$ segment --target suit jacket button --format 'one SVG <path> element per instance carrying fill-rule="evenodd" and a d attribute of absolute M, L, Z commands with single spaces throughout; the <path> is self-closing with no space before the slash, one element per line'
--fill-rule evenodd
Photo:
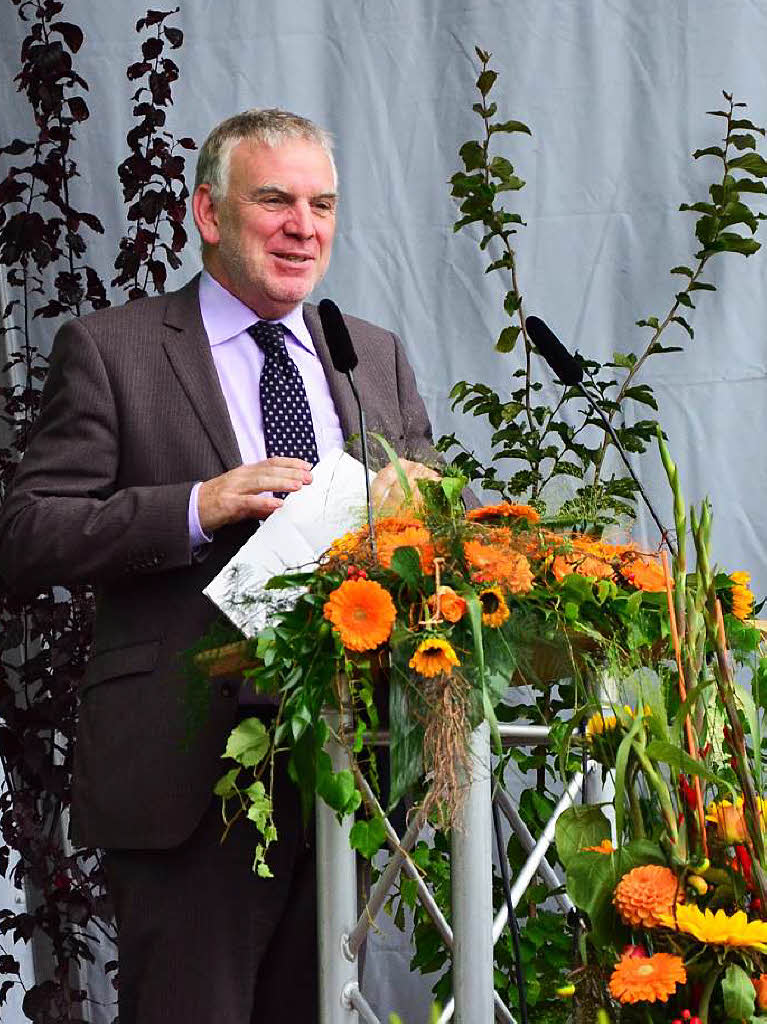
<path fill-rule="evenodd" d="M 228 698 L 232 696 L 233 691 L 231 685 L 226 684 L 221 687 L 221 695 L 226 698 Z"/>

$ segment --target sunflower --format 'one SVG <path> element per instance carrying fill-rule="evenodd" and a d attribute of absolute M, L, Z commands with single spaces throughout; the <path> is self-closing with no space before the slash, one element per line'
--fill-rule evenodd
<path fill-rule="evenodd" d="M 531 524 L 537 523 L 540 519 L 539 513 L 529 505 L 523 504 L 515 504 L 507 502 L 492 506 L 487 506 L 467 511 L 465 518 L 469 521 L 480 521 L 497 517 L 526 519 Z"/>
<path fill-rule="evenodd" d="M 732 614 L 742 620 L 749 618 L 752 614 L 754 602 L 754 596 L 748 585 L 751 578 L 750 573 L 740 571 L 732 573 L 729 577 L 733 584 L 730 593 L 732 605 Z"/>
<path fill-rule="evenodd" d="M 460 621 L 466 610 L 466 601 L 450 587 L 443 585 L 438 588 L 437 593 L 429 598 L 428 603 L 431 613 L 436 614 L 438 607 L 443 618 L 449 622 L 454 623 Z"/>
<path fill-rule="evenodd" d="M 759 920 L 749 921 L 744 911 L 737 911 L 730 916 L 723 910 L 714 911 L 702 910 L 694 904 L 676 907 L 676 914 L 669 913 L 662 916 L 662 925 L 693 936 L 701 942 L 707 944 L 734 947 L 753 948 L 767 954 L 767 922 Z"/>
<path fill-rule="evenodd" d="M 609 990 L 612 996 L 623 1004 L 641 1002 L 666 1002 L 674 992 L 677 985 L 686 983 L 686 971 L 681 957 L 667 953 L 656 953 L 653 957 L 639 958 L 628 955 L 622 957 L 615 967 L 609 982 Z"/>
<path fill-rule="evenodd" d="M 682 901 L 683 895 L 679 888 L 677 876 L 667 867 L 656 865 L 643 865 L 633 869 L 623 876 L 616 887 L 613 901 L 624 923 L 647 928 L 653 928 L 663 923 L 664 915 L 671 914 L 676 903 Z"/>
<path fill-rule="evenodd" d="M 372 650 L 389 638 L 396 615 L 396 610 L 390 594 L 378 582 L 367 580 L 347 580 L 331 593 L 324 607 L 324 616 L 331 621 L 338 632 L 345 647 L 354 651 Z"/>
<path fill-rule="evenodd" d="M 482 624 L 495 629 L 500 626 L 509 618 L 510 612 L 499 587 L 494 586 L 483 589 L 478 595 L 482 608 Z"/>
<path fill-rule="evenodd" d="M 605 715 L 601 712 L 597 712 L 587 720 L 585 730 L 586 739 L 591 742 L 597 736 L 601 736 L 608 732 L 615 732 L 618 728 L 618 718 L 614 715 Z"/>
<path fill-rule="evenodd" d="M 599 845 L 586 847 L 582 848 L 581 852 L 593 852 L 604 855 L 610 855 L 616 851 L 610 839 L 603 839 Z"/>
<path fill-rule="evenodd" d="M 647 592 L 661 592 L 666 590 L 665 577 L 661 563 L 653 556 L 632 552 L 622 558 L 619 567 L 620 574 L 627 582 L 639 590 Z M 673 579 L 670 584 L 673 586 Z"/>
<path fill-rule="evenodd" d="M 475 570 L 473 578 L 479 582 L 500 582 L 513 593 L 525 593 L 532 589 L 533 577 L 527 557 L 505 546 L 495 543 L 485 543 L 479 540 L 472 540 L 464 542 L 464 551 L 467 562 Z"/>
<path fill-rule="evenodd" d="M 453 648 L 446 640 L 436 637 L 429 637 L 420 643 L 408 665 L 421 675 L 428 678 L 436 676 L 442 673 L 451 674 L 453 666 L 459 666 L 460 662 Z"/>

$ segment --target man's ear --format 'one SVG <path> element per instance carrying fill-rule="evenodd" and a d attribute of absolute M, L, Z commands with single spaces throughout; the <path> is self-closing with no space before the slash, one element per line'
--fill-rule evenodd
<path fill-rule="evenodd" d="M 195 222 L 204 245 L 214 246 L 218 244 L 220 236 L 219 227 L 219 211 L 211 193 L 211 186 L 203 182 L 195 191 L 192 198 L 192 209 Z"/>

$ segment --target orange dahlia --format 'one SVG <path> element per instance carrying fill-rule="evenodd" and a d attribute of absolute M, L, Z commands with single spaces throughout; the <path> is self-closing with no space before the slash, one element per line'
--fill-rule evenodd
<path fill-rule="evenodd" d="M 466 601 L 450 587 L 443 585 L 438 588 L 437 593 L 429 598 L 428 604 L 432 614 L 436 614 L 438 609 L 444 619 L 452 623 L 459 622 L 466 610 Z"/>
<path fill-rule="evenodd" d="M 667 867 L 656 865 L 644 865 L 633 869 L 623 876 L 616 887 L 613 901 L 624 923 L 647 928 L 654 928 L 663 923 L 662 917 L 672 913 L 675 903 L 682 903 L 682 895 L 676 875 Z"/>
<path fill-rule="evenodd" d="M 622 558 L 619 567 L 620 573 L 627 582 L 638 589 L 648 592 L 661 592 L 665 590 L 665 578 L 662 566 L 658 559 L 653 556 L 639 553 L 630 553 Z"/>
<path fill-rule="evenodd" d="M 754 602 L 754 596 L 748 585 L 751 578 L 750 573 L 740 571 L 732 573 L 729 577 L 733 584 L 730 593 L 732 604 L 732 614 L 742 620 L 749 618 L 752 614 Z"/>
<path fill-rule="evenodd" d="M 616 966 L 610 979 L 609 988 L 611 995 L 621 1003 L 652 1002 L 666 1002 L 674 992 L 677 985 L 686 982 L 686 971 L 681 957 L 667 953 L 656 953 L 653 957 L 639 958 L 628 955 L 622 957 Z"/>
<path fill-rule="evenodd" d="M 451 674 L 453 666 L 459 666 L 460 662 L 453 648 L 446 640 L 436 637 L 430 637 L 420 643 L 408 665 L 424 677 L 431 678 L 442 673 Z"/>
<path fill-rule="evenodd" d="M 412 547 L 417 551 L 423 572 L 431 576 L 434 572 L 434 547 L 431 541 L 431 535 L 425 527 L 420 524 L 416 526 L 409 526 L 392 532 L 387 530 L 377 534 L 377 554 L 379 563 L 389 569 L 395 551 L 401 547 Z"/>
<path fill-rule="evenodd" d="M 480 582 L 497 582 L 502 584 L 513 593 L 525 593 L 532 589 L 533 577 L 528 560 L 526 556 L 501 545 L 492 543 L 484 543 L 478 540 L 472 540 L 464 542 L 464 551 L 467 562 L 474 570 L 474 579 Z"/>
<path fill-rule="evenodd" d="M 466 513 L 466 519 L 470 521 L 480 521 L 497 517 L 512 518 L 523 518 L 533 525 L 541 519 L 539 513 L 529 505 L 505 502 L 500 504 L 473 509 Z"/>
<path fill-rule="evenodd" d="M 396 615 L 396 610 L 390 594 L 378 582 L 367 580 L 347 580 L 331 593 L 324 607 L 324 616 L 331 621 L 338 632 L 345 647 L 354 651 L 372 650 L 389 638 Z"/>
<path fill-rule="evenodd" d="M 492 628 L 496 628 L 502 625 L 509 617 L 509 610 L 499 587 L 494 586 L 485 589 L 479 593 L 478 597 L 482 607 L 482 623 Z"/>

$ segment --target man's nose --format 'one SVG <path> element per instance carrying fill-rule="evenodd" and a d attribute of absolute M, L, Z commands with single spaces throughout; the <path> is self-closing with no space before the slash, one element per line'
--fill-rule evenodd
<path fill-rule="evenodd" d="M 284 229 L 287 234 L 306 239 L 312 237 L 314 233 L 314 223 L 311 208 L 307 201 L 297 201 L 291 205 L 289 215 L 285 222 Z"/>

